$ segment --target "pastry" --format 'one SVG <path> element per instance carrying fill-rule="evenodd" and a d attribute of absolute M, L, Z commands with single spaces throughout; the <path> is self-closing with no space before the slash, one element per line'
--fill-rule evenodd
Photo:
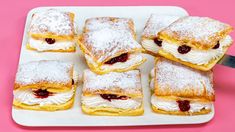
<path fill-rule="evenodd" d="M 151 15 L 146 24 L 144 30 L 142 34 L 141 41 L 141 43 L 146 52 L 152 55 L 157 55 L 158 51 L 158 50 L 161 46 L 161 40 L 159 40 L 158 36 L 158 32 L 165 28 L 178 19 L 183 16 L 169 15 L 151 14 Z"/>
<path fill-rule="evenodd" d="M 74 22 L 74 14 L 70 12 L 66 12 L 55 9 L 48 9 L 48 10 L 37 12 L 32 15 L 32 19 L 30 24 L 28 33 L 29 37 L 28 42 L 26 46 L 27 49 L 32 50 L 41 51 L 62 52 L 74 52 L 76 49 L 75 35 Z"/>
<path fill-rule="evenodd" d="M 159 49 L 159 55 L 171 60 L 179 62 L 190 67 L 204 71 L 208 71 L 222 58 L 228 48 L 232 43 L 232 39 L 229 35 L 233 28 L 229 25 L 210 18 L 204 17 L 187 16 L 182 18 L 181 18 L 174 22 L 169 26 L 159 32 L 158 36 L 162 41 L 161 45 L 161 49 Z"/>
<path fill-rule="evenodd" d="M 34 61 L 26 63 L 20 65 L 17 72 L 16 77 L 14 89 L 14 98 L 13 105 L 17 108 L 32 110 L 54 111 L 59 110 L 63 110 L 71 108 L 73 106 L 74 98 L 74 94 L 76 89 L 77 79 L 77 75 L 73 68 L 73 64 L 66 62 L 50 60 L 43 60 L 41 61 Z"/>
<path fill-rule="evenodd" d="M 144 111 L 143 106 L 143 97 L 141 85 L 141 76 L 139 70 L 133 70 L 125 72 L 119 73 L 121 72 L 111 72 L 106 74 L 100 75 L 93 72 L 87 69 L 84 73 L 83 79 L 84 81 L 81 100 L 82 104 L 82 111 L 87 114 L 91 115 L 95 115 L 118 116 L 133 116 L 142 115 Z"/>
<path fill-rule="evenodd" d="M 87 20 L 85 25 L 84 30 L 79 40 L 79 45 L 85 56 L 86 61 L 90 69 L 98 74 L 103 74 L 111 72 L 123 72 L 137 68 L 140 65 L 146 60 L 141 53 L 143 49 L 140 44 L 136 41 L 135 36 L 133 21 L 131 19 L 123 18 L 102 17 L 100 18 L 92 18 Z"/>
<path fill-rule="evenodd" d="M 153 93 L 151 99 L 152 108 L 154 112 L 159 113 L 165 114 L 182 115 L 194 115 L 205 114 L 210 113 L 213 107 L 213 101 L 215 100 L 215 96 L 213 86 L 213 82 L 212 71 L 202 72 L 203 71 L 193 69 L 176 62 L 171 61 L 163 58 L 157 58 L 155 66 L 151 72 L 151 76 L 150 87 Z"/>

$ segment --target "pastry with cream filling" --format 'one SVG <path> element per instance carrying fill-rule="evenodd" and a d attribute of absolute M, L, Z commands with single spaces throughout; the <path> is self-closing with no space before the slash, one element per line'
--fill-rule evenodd
<path fill-rule="evenodd" d="M 141 85 L 141 76 L 139 70 L 133 70 L 125 72 L 119 73 L 121 72 L 111 72 L 106 74 L 100 75 L 93 72 L 88 69 L 84 71 L 83 80 L 83 86 L 81 99 L 82 109 L 83 112 L 90 115 L 115 116 L 133 116 L 142 115 L 144 111 L 143 106 L 143 97 Z"/>
<path fill-rule="evenodd" d="M 29 37 L 28 42 L 26 46 L 27 49 L 32 50 L 40 51 L 59 52 L 75 52 L 76 48 L 75 36 L 74 21 L 74 14 L 70 12 L 65 12 L 60 10 L 54 9 L 48 9 L 48 10 L 37 12 L 33 14 L 31 19 L 32 19 L 30 24 L 28 33 Z"/>
<path fill-rule="evenodd" d="M 159 49 L 159 55 L 171 60 L 179 62 L 190 67 L 204 71 L 210 70 L 223 56 L 228 48 L 232 43 L 232 39 L 229 35 L 233 28 L 229 25 L 210 18 L 204 17 L 187 16 L 177 20 L 162 30 L 158 33 L 158 37 L 161 41 L 161 49 Z"/>
<path fill-rule="evenodd" d="M 85 56 L 86 61 L 90 69 L 94 72 L 98 74 L 103 74 L 111 72 L 123 72 L 137 68 L 140 65 L 146 60 L 141 53 L 143 49 L 140 44 L 136 40 L 136 35 L 134 29 L 133 21 L 131 19 L 125 18 L 101 17 L 99 18 L 91 18 L 86 20 L 84 30 L 79 40 L 79 45 Z"/>
<path fill-rule="evenodd" d="M 203 71 L 193 69 L 176 62 L 171 61 L 163 58 L 157 58 L 155 66 L 151 72 L 150 77 L 150 87 L 152 91 L 151 102 L 152 107 L 153 111 L 157 113 L 177 115 L 195 115 L 206 114 L 210 113 L 213 107 L 213 102 L 215 99 L 215 95 L 213 87 L 213 82 L 212 71 L 202 72 Z"/>
<path fill-rule="evenodd" d="M 73 63 L 51 60 L 43 60 L 41 61 L 34 61 L 22 64 L 21 63 L 19 67 L 16 76 L 14 90 L 14 98 L 13 105 L 17 108 L 32 110 L 49 111 L 63 110 L 71 108 L 73 105 L 75 92 L 78 79 L 75 71 L 74 73 Z"/>
<path fill-rule="evenodd" d="M 158 32 L 165 28 L 178 19 L 183 16 L 170 15 L 152 14 L 151 15 L 146 24 L 143 32 L 142 35 L 141 39 L 141 43 L 146 52 L 152 55 L 157 55 L 159 48 L 161 48 L 161 40 L 159 40 L 158 36 Z"/>

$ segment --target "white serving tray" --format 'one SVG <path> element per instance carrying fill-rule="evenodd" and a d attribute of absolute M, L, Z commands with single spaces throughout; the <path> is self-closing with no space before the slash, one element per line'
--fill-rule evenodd
<path fill-rule="evenodd" d="M 142 75 L 142 86 L 144 94 L 144 115 L 140 116 L 125 117 L 123 116 L 91 116 L 83 114 L 81 110 L 80 103 L 81 86 L 79 86 L 77 91 L 76 98 L 74 105 L 70 110 L 51 112 L 33 111 L 16 109 L 12 106 L 12 116 L 14 121 L 18 124 L 25 126 L 135 126 L 152 125 L 187 124 L 195 124 L 204 123 L 209 121 L 213 118 L 214 114 L 214 110 L 210 113 L 206 115 L 188 116 L 177 116 L 157 114 L 152 112 L 150 104 L 150 92 L 148 82 L 148 76 L 150 71 L 153 67 L 154 61 L 153 57 L 149 55 L 145 55 L 147 58 L 149 60 L 140 67 Z M 145 24 L 151 13 L 165 14 L 176 15 L 182 15 L 180 16 L 188 15 L 186 11 L 180 7 L 168 6 L 124 6 L 115 7 L 117 6 L 103 7 L 77 7 L 41 7 L 33 9 L 29 12 L 27 18 L 24 33 L 19 63 L 23 63 L 34 60 L 61 60 L 74 62 L 79 73 L 82 74 L 82 71 L 86 68 L 88 68 L 84 60 L 83 56 L 78 47 L 76 53 L 41 53 L 33 51 L 26 50 L 25 46 L 27 41 L 27 32 L 32 14 L 35 12 L 43 10 L 50 8 L 56 8 L 68 11 L 75 12 L 75 24 L 78 30 L 77 32 L 80 33 L 82 28 L 83 28 L 85 19 L 92 17 L 108 16 L 123 17 L 131 17 L 134 21 L 138 36 L 140 36 Z"/>

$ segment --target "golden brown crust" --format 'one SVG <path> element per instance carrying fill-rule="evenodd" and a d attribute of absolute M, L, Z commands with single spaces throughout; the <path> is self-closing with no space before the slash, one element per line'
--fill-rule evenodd
<path fill-rule="evenodd" d="M 59 105 L 46 105 L 42 106 L 38 105 L 27 105 L 20 102 L 16 100 L 13 101 L 13 104 L 15 108 L 24 109 L 30 110 L 43 111 L 52 111 L 65 110 L 69 109 L 73 106 L 74 102 L 74 97 L 67 102 L 63 104 Z"/>
<path fill-rule="evenodd" d="M 45 69 L 41 69 L 46 67 L 39 67 L 43 64 L 53 65 L 55 66 L 63 62 L 61 62 L 52 60 L 49 61 L 47 60 L 43 60 L 39 61 L 35 61 L 29 62 L 25 64 L 21 64 L 24 66 L 22 67 L 20 66 L 18 70 L 16 79 L 14 85 L 14 90 L 19 89 L 29 89 L 27 88 L 36 89 L 47 89 L 52 91 L 59 92 L 67 91 L 71 90 L 73 85 L 72 82 L 74 69 L 73 65 L 69 65 L 72 63 L 62 63 L 65 65 L 62 66 L 69 66 L 63 69 L 64 70 L 63 74 L 65 74 L 61 77 L 65 76 L 68 77 L 68 80 L 62 80 L 66 82 L 57 82 L 59 81 L 55 79 L 54 81 L 49 81 L 51 78 L 47 76 L 43 75 L 43 77 L 39 79 L 40 78 L 35 78 L 40 75 L 38 73 L 37 76 L 31 76 L 27 79 L 31 79 L 29 80 L 31 81 L 25 80 L 25 76 L 26 76 L 32 71 L 27 71 L 27 68 L 34 67 L 30 70 L 40 69 L 40 71 Z M 60 73 L 58 74 L 62 74 L 62 72 L 61 71 L 55 71 Z M 35 64 L 37 64 L 37 67 L 35 67 L 34 68 Z M 17 77 L 20 76 L 21 76 L 21 78 Z M 32 75 L 36 75 L 36 72 L 35 74 Z M 48 74 L 50 74 L 49 72 Z M 55 63 L 56 62 L 58 63 Z"/>
<path fill-rule="evenodd" d="M 198 115 L 207 114 L 211 112 L 211 109 L 204 109 L 199 112 L 189 112 L 175 111 L 167 111 L 160 109 L 156 108 L 158 107 L 152 105 L 152 110 L 157 113 L 163 114 L 174 115 L 185 115 L 183 116 L 192 115 Z"/>
<path fill-rule="evenodd" d="M 132 19 L 125 18 L 105 17 L 102 17 L 98 18 L 91 18 L 87 20 L 86 21 L 83 33 L 80 36 L 78 40 L 78 44 L 81 49 L 83 52 L 83 53 L 88 55 L 99 65 L 101 65 L 107 61 L 115 57 L 119 56 L 124 53 L 129 53 L 140 52 L 143 50 L 141 46 L 137 45 L 136 47 L 136 43 L 132 42 L 135 46 L 126 45 L 122 47 L 117 50 L 116 49 L 114 53 L 110 53 L 113 51 L 114 46 L 112 46 L 108 49 L 104 49 L 104 48 L 99 50 L 95 49 L 95 47 L 90 43 L 91 41 L 89 37 L 89 36 L 95 32 L 97 32 L 98 31 L 93 29 L 93 30 L 88 28 L 89 26 L 90 21 L 98 20 L 96 22 L 100 23 L 98 24 L 107 23 L 110 27 L 110 29 L 119 30 L 126 32 L 131 32 L 133 38 L 129 38 L 136 40 L 136 34 L 134 28 L 134 23 L 132 20 Z M 119 21 L 123 22 L 121 26 L 117 24 L 118 25 L 113 24 L 116 22 L 120 22 Z M 107 52 L 111 54 L 108 56 L 107 57 Z M 99 29 L 100 30 L 104 28 Z"/>
<path fill-rule="evenodd" d="M 116 24 L 120 22 L 124 21 L 123 24 L 124 27 L 122 28 L 126 28 L 130 29 L 130 30 L 135 38 L 136 38 L 135 30 L 134 27 L 134 23 L 132 19 L 127 18 L 111 17 L 94 17 L 96 18 L 92 18 L 86 19 L 85 24 L 86 25 L 89 25 L 91 23 L 92 25 L 93 21 L 99 21 L 101 23 L 111 23 L 115 24 L 116 22 Z M 83 32 L 88 32 L 92 30 L 90 29 L 86 26 L 83 28 Z"/>
<path fill-rule="evenodd" d="M 140 108 L 134 109 L 121 109 L 106 107 L 91 107 L 93 108 L 88 107 L 83 104 L 82 105 L 82 111 L 86 114 L 92 115 L 107 116 L 138 116 L 143 114 L 144 112 L 143 104 Z"/>
<path fill-rule="evenodd" d="M 199 17 L 187 16 L 181 18 L 177 20 L 169 26 L 164 29 L 158 33 L 159 38 L 163 40 L 171 43 L 175 43 L 180 45 L 183 44 L 187 45 L 193 48 L 204 50 L 207 50 L 213 48 L 217 43 L 220 40 L 229 34 L 233 29 L 230 25 L 214 20 L 210 18 L 204 17 Z"/>
<path fill-rule="evenodd" d="M 135 70 L 121 73 L 110 73 L 102 75 L 97 75 L 95 78 L 92 72 L 88 70 L 85 70 L 84 72 L 83 79 L 83 83 L 84 81 L 82 92 L 84 96 L 90 96 L 98 94 L 113 94 L 122 96 L 124 95 L 133 98 L 142 98 L 143 96 L 141 82 L 141 75 L 139 70 Z M 128 87 L 121 85 L 127 83 L 126 80 L 133 81 L 128 83 L 133 84 Z M 97 80 L 102 81 L 107 81 L 98 83 L 96 82 Z M 95 83 L 98 86 L 94 86 Z M 99 79 L 102 78 L 103 80 Z"/>
<path fill-rule="evenodd" d="M 68 35 L 59 35 L 52 32 L 46 31 L 45 31 L 42 33 L 34 33 L 29 31 L 29 36 L 31 36 L 33 38 L 37 39 L 52 38 L 58 40 L 65 40 L 72 41 L 74 39 L 75 35 L 74 22 L 74 18 L 75 14 L 70 12 L 68 12 L 71 23 L 72 31 L 72 33 Z M 32 18 L 32 20 L 34 16 L 33 14 Z"/>
<path fill-rule="evenodd" d="M 208 89 L 212 89 L 209 86 L 213 87 L 213 76 L 212 71 L 203 72 L 195 70 L 190 68 L 193 72 L 194 70 L 197 75 L 197 72 L 204 75 L 204 77 L 208 78 L 211 81 L 209 82 L 208 82 L 201 77 L 199 75 L 197 78 L 203 80 L 200 82 L 203 86 L 203 91 L 200 90 L 198 84 L 189 84 L 187 85 L 183 88 L 178 88 L 183 86 L 178 86 L 171 85 L 172 82 L 163 82 L 166 84 L 163 86 L 159 85 L 158 79 L 159 75 L 159 71 L 157 71 L 162 69 L 157 68 L 157 64 L 162 61 L 167 61 L 166 59 L 159 57 L 160 58 L 156 58 L 155 70 L 154 87 L 154 92 L 156 96 L 176 96 L 190 98 L 199 98 L 208 100 L 213 101 L 215 100 L 215 96 L 214 92 L 207 93 Z M 180 74 L 178 73 L 172 73 L 172 80 L 177 80 L 177 78 L 173 78 L 174 74 Z M 185 66 L 175 63 L 177 62 L 171 62 L 174 64 L 184 67 Z M 183 82 L 179 82 L 177 83 L 182 83 L 182 85 L 185 85 L 183 84 L 185 80 L 178 80 Z M 165 75 L 169 76 L 170 75 L 171 77 L 171 73 L 165 73 Z M 176 72 L 173 70 L 178 70 L 176 69 L 172 69 L 173 71 L 171 72 Z M 195 76 L 194 80 L 197 81 L 196 78 L 196 77 Z M 188 79 L 186 78 L 182 77 L 185 79 Z M 210 84 L 205 84 L 208 83 Z M 185 68 L 187 68 L 186 66 Z M 182 74 L 184 74 L 183 72 Z M 172 87 L 174 86 L 174 88 Z"/>

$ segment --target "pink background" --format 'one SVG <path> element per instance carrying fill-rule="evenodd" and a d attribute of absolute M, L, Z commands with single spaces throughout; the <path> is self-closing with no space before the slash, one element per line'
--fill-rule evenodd
<path fill-rule="evenodd" d="M 3 0 L 0 5 L 0 19 L 1 17 L 0 26 L 0 46 L 0 88 L 0 130 L 11 131 L 19 131 L 24 132 L 33 130 L 36 131 L 65 131 L 69 130 L 74 131 L 80 130 L 89 131 L 93 130 L 103 132 L 111 132 L 123 130 L 124 131 L 134 131 L 138 132 L 145 131 L 156 131 L 158 132 L 163 131 L 168 132 L 179 131 L 183 132 L 200 131 L 211 131 L 218 132 L 223 130 L 226 131 L 232 131 L 235 126 L 235 69 L 229 68 L 223 66 L 217 65 L 214 70 L 215 77 L 216 99 L 215 105 L 216 109 L 216 113 L 214 119 L 208 123 L 197 125 L 184 125 L 162 126 L 136 127 L 118 127 L 80 128 L 76 127 L 72 128 L 29 128 L 20 126 L 14 123 L 11 117 L 12 91 L 15 73 L 17 68 L 24 26 L 27 12 L 34 7 L 43 6 L 57 6 L 67 5 L 76 6 L 88 5 L 92 6 L 97 5 L 103 6 L 114 5 L 149 5 L 153 6 L 168 5 L 180 6 L 187 10 L 190 15 L 207 16 L 217 19 L 230 24 L 235 28 L 234 7 L 235 2 L 231 0 L 212 1 L 198 0 L 193 1 L 191 0 L 142 0 L 144 1 L 136 0 L 116 0 L 103 0 L 99 1 L 97 0 L 93 2 L 86 0 L 75 1 L 61 0 L 47 0 L 43 1 L 37 0 Z M 229 49 L 228 54 L 235 55 L 235 44 Z M 235 37 L 234 31 L 232 35 L 234 39 Z"/>

